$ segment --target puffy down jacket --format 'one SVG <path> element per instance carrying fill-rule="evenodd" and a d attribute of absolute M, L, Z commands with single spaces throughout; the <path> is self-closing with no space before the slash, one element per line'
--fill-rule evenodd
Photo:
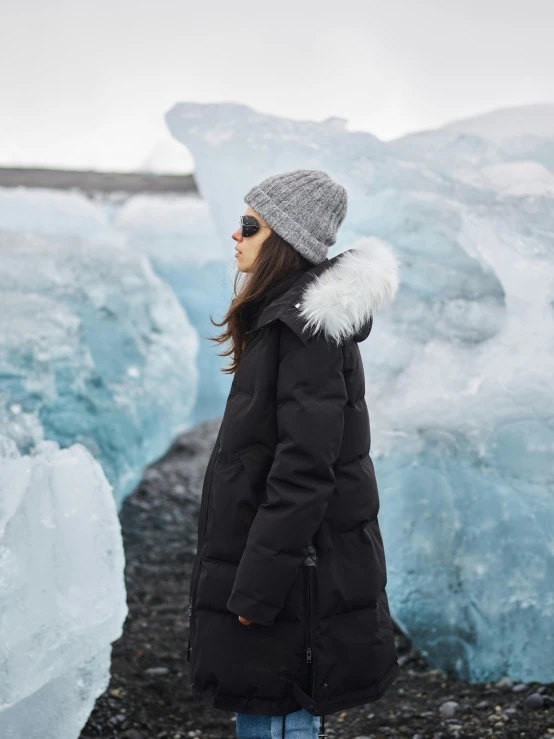
<path fill-rule="evenodd" d="M 346 252 L 287 278 L 255 318 L 234 376 L 216 442 L 204 478 L 198 530 L 198 548 L 191 579 L 189 659 L 193 698 L 219 709 L 265 715 L 283 715 L 302 708 L 319 716 L 379 699 L 398 676 L 399 669 L 386 590 L 387 576 L 384 549 L 378 521 L 379 497 L 370 450 L 370 426 L 365 397 L 364 371 L 358 344 L 371 332 L 374 311 L 393 299 L 398 287 L 398 261 L 392 247 L 376 238 L 361 239 Z M 244 626 L 238 615 L 255 622 Z"/>

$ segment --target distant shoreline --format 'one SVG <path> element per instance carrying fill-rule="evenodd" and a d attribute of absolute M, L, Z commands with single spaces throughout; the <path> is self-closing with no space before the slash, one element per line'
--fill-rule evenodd
<path fill-rule="evenodd" d="M 0 187 L 30 187 L 67 190 L 76 189 L 82 192 L 104 194 L 116 192 L 130 193 L 187 194 L 198 194 L 198 188 L 193 174 L 180 175 L 168 174 L 157 174 L 145 172 L 103 172 L 91 170 L 71 170 L 43 168 L 0 167 Z"/>

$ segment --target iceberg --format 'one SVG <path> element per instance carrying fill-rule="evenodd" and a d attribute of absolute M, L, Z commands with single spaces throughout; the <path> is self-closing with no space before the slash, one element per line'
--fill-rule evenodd
<path fill-rule="evenodd" d="M 346 130 L 345 119 L 332 118 L 322 122 L 294 121 L 260 113 L 242 104 L 175 104 L 164 116 L 171 134 L 192 152 L 199 189 L 208 203 L 222 241 L 234 230 L 237 213 L 245 212 L 243 198 L 249 188 L 271 174 L 299 168 L 322 169 L 349 189 L 348 214 L 329 257 L 340 252 L 361 236 L 374 235 L 392 244 L 401 259 L 401 287 L 396 301 L 376 318 L 370 338 L 361 345 L 367 381 L 366 392 L 373 432 L 372 456 L 376 464 L 381 500 L 380 523 L 387 553 L 389 601 L 394 618 L 432 665 L 468 681 L 496 680 L 506 675 L 514 680 L 548 682 L 554 680 L 554 394 L 551 387 L 554 374 L 554 191 L 552 181 L 554 106 L 550 106 L 550 127 L 533 125 L 533 110 L 529 114 L 529 133 L 520 109 L 495 121 L 473 121 L 384 143 L 369 133 Z M 509 136 L 503 138 L 497 130 L 510 119 Z"/>
<path fill-rule="evenodd" d="M 2 435 L 0 442 L 0 660 L 2 678 L 0 685 L 0 737 L 6 739 L 75 739 L 84 726 L 98 696 L 105 692 L 110 680 L 111 643 L 120 637 L 128 612 L 124 579 L 125 560 L 118 514 L 112 489 L 100 465 L 82 444 L 74 444 L 66 449 L 51 441 L 40 442 L 28 455 L 21 455 L 14 441 Z"/>
<path fill-rule="evenodd" d="M 196 401 L 189 417 L 191 426 L 220 415 L 229 391 L 232 377 L 221 372 L 221 367 L 229 361 L 227 357 L 221 358 L 216 353 L 221 348 L 207 341 L 207 337 L 216 335 L 224 329 L 210 323 L 210 314 L 216 321 L 220 321 L 230 302 L 232 295 L 232 275 L 234 267 L 234 242 L 228 233 L 218 236 L 207 202 L 198 196 L 178 196 L 142 194 L 127 199 L 114 214 L 113 223 L 115 228 L 126 235 L 126 245 L 136 254 L 143 254 L 148 258 L 155 272 L 169 284 L 185 311 L 199 338 L 199 345 L 196 360 L 198 375 Z"/>
<path fill-rule="evenodd" d="M 209 315 L 220 320 L 232 296 L 233 241 L 228 233 L 223 243 L 216 230 L 207 202 L 194 193 L 143 193 L 131 195 L 118 191 L 92 197 L 75 190 L 53 190 L 29 187 L 0 188 L 0 233 L 5 232 L 4 243 L 8 242 L 9 234 L 18 239 L 23 235 L 40 237 L 45 244 L 58 240 L 90 245 L 92 254 L 96 246 L 117 248 L 120 253 L 126 249 L 137 257 L 141 255 L 147 259 L 153 272 L 170 286 L 200 340 L 196 343 L 196 390 L 193 404 L 187 416 L 188 427 L 219 415 L 227 397 L 231 380 L 220 369 L 228 360 L 217 355 L 219 348 L 203 339 L 222 330 L 210 324 Z M 165 448 L 171 443 L 168 436 Z"/>
<path fill-rule="evenodd" d="M 148 259 L 113 241 L 91 242 L 72 234 L 18 233 L 0 229 L 0 292 L 3 300 L 0 315 L 0 369 L 2 376 L 0 399 L 0 433 L 14 440 L 23 454 L 42 440 L 52 440 L 64 447 L 80 441 L 100 463 L 114 489 L 117 506 L 140 481 L 144 467 L 166 451 L 176 434 L 190 427 L 198 380 L 197 357 L 199 337 L 169 285 L 155 273 Z"/>

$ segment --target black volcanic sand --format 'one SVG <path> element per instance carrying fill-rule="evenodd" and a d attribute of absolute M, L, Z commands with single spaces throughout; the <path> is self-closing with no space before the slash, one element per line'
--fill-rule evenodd
<path fill-rule="evenodd" d="M 194 556 L 200 493 L 204 474 L 220 420 L 201 425 L 179 437 L 166 455 L 147 469 L 139 486 L 124 502 L 120 513 L 126 557 L 126 582 L 129 610 L 122 637 L 113 644 L 111 678 L 108 690 L 99 698 L 79 739 L 98 737 L 105 739 L 196 738 L 235 739 L 235 713 L 220 711 L 191 701 L 189 665 L 186 661 L 189 580 Z M 554 739 L 554 684 L 513 684 L 506 678 L 497 683 L 469 684 L 457 680 L 436 669 L 430 669 L 401 632 L 396 631 L 401 674 L 381 700 L 325 716 L 330 739 L 379 739 L 400 737 L 426 739 L 502 737 L 536 739 Z"/>

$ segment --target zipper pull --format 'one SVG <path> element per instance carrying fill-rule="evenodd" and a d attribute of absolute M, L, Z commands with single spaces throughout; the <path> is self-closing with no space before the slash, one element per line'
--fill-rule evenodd
<path fill-rule="evenodd" d="M 307 650 L 307 663 L 311 663 L 312 661 L 312 651 L 311 647 L 308 647 Z"/>
<path fill-rule="evenodd" d="M 189 606 L 188 613 L 188 619 L 191 619 L 192 609 L 192 601 Z"/>

